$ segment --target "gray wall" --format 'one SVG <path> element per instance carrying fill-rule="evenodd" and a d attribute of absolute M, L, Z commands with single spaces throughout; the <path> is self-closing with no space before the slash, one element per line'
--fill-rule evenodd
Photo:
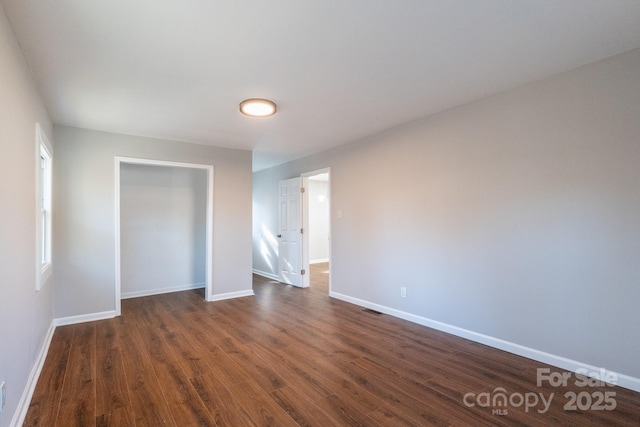
<path fill-rule="evenodd" d="M 251 242 L 249 229 L 251 222 L 251 152 L 219 148 L 194 144 L 55 126 L 56 153 L 54 199 L 57 207 L 54 231 L 57 237 L 54 243 L 58 258 L 54 271 L 56 280 L 55 305 L 55 317 L 75 316 L 114 310 L 115 253 L 114 226 L 114 156 L 119 156 L 214 165 L 213 252 L 213 294 L 247 291 L 251 290 Z"/>
<path fill-rule="evenodd" d="M 207 171 L 200 169 L 194 169 L 144 165 L 122 164 L 120 172 L 121 286 L 122 297 L 148 295 L 168 290 L 193 287 L 204 287 L 206 267 L 206 225 Z"/>
<path fill-rule="evenodd" d="M 639 377 L 640 319 L 640 171 L 640 49 L 417 121 L 339 148 L 254 174 L 254 270 L 273 273 L 266 259 L 278 259 L 262 241 L 277 228 L 277 180 L 331 166 L 332 252 L 332 291 L 466 329 L 559 356 Z M 406 300 L 400 297 L 400 286 L 408 287 Z"/>
<path fill-rule="evenodd" d="M 52 278 L 37 293 L 35 284 L 36 272 L 36 157 L 35 124 L 39 122 L 52 143 L 51 124 L 46 111 L 38 95 L 29 70 L 2 8 L 0 8 L 0 334 L 0 382 L 6 381 L 7 396 L 5 409 L 0 415 L 0 427 L 8 426 L 16 410 L 30 373 L 53 318 L 52 287 Z"/>
<path fill-rule="evenodd" d="M 309 225 L 309 258 L 310 262 L 320 260 L 327 260 L 329 256 L 329 182 L 323 181 L 309 180 L 308 185 Z M 327 198 L 323 200 L 319 200 L 320 195 Z"/>

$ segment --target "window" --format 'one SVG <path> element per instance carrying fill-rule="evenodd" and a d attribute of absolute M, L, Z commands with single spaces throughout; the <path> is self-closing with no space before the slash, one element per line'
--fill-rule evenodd
<path fill-rule="evenodd" d="M 36 186 L 38 219 L 36 225 L 37 245 L 36 290 L 40 290 L 43 284 L 47 281 L 51 274 L 52 270 L 52 168 L 52 148 L 45 134 L 39 124 L 36 124 Z"/>

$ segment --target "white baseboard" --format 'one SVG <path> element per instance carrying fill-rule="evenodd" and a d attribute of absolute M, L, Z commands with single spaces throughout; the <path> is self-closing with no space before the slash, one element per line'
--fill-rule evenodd
<path fill-rule="evenodd" d="M 56 328 L 55 320 L 52 321 L 39 351 L 34 365 L 29 376 L 24 390 L 12 419 L 9 425 L 12 427 L 18 427 L 23 425 L 36 386 L 48 353 L 49 348 Z"/>
<path fill-rule="evenodd" d="M 59 318 L 54 319 L 55 326 L 62 326 L 93 321 L 100 320 L 108 319 L 116 317 L 116 311 L 103 311 L 105 312 L 91 313 L 82 315 L 78 315 Z"/>
<path fill-rule="evenodd" d="M 322 259 L 317 259 L 311 260 L 310 259 L 309 264 L 311 264 L 328 263 L 329 262 L 329 258 L 320 258 Z"/>
<path fill-rule="evenodd" d="M 127 292 L 121 293 L 121 299 L 125 299 L 141 297 L 149 296 L 182 291 L 204 288 L 206 283 L 197 283 L 195 284 L 184 285 L 148 290 Z"/>
<path fill-rule="evenodd" d="M 434 320 L 363 300 L 335 292 L 330 292 L 331 297 L 363 307 L 367 308 L 415 323 L 486 345 L 563 369 L 568 371 L 575 372 L 579 369 L 585 369 L 589 372 L 599 373 L 602 368 L 580 362 L 560 356 L 555 355 L 507 341 L 458 327 Z M 640 379 L 627 375 L 606 370 L 617 376 L 617 385 L 640 393 Z"/>
<path fill-rule="evenodd" d="M 255 269 L 252 270 L 254 274 L 264 277 L 277 281 L 279 281 L 279 279 L 278 275 L 271 273 L 270 273 Z"/>
<path fill-rule="evenodd" d="M 253 291 L 254 290 L 248 290 L 246 291 L 241 291 L 218 294 L 213 295 L 208 301 L 211 302 L 224 300 L 243 297 L 249 296 L 253 296 L 255 295 Z"/>

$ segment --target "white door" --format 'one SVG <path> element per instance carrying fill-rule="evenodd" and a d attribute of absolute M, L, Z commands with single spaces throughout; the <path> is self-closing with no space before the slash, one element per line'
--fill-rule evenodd
<path fill-rule="evenodd" d="M 302 178 L 298 177 L 292 179 L 281 181 L 279 185 L 279 200 L 280 204 L 279 213 L 279 232 L 278 236 L 279 248 L 279 279 L 281 282 L 300 287 L 304 286 L 303 276 L 305 273 L 302 266 L 302 253 L 303 249 L 302 242 Z"/>

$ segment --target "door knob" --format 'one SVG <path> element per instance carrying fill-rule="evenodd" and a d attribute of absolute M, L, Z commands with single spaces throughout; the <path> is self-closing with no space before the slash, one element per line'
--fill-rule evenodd
<path fill-rule="evenodd" d="M 280 234 L 278 234 L 277 237 L 280 238 L 283 236 Z"/>

